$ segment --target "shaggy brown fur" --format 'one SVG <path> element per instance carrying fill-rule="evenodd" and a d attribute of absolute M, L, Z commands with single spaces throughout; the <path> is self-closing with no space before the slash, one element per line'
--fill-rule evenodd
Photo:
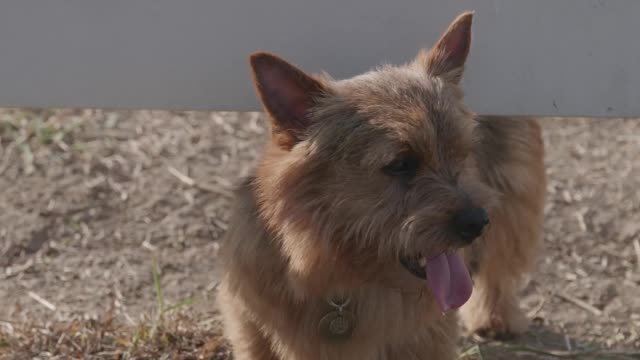
<path fill-rule="evenodd" d="M 430 256 L 465 247 L 464 256 L 475 280 L 473 296 L 460 312 L 469 330 L 496 337 L 523 331 L 527 326 L 514 297 L 520 277 L 531 265 L 540 242 L 545 184 L 543 162 L 543 147 L 538 126 L 532 119 L 475 117 L 463 103 L 463 94 L 458 85 L 470 45 L 472 13 L 459 15 L 433 49 L 421 52 L 412 63 L 396 67 L 386 66 L 350 79 L 337 81 L 325 76 L 311 76 L 273 55 L 259 52 L 250 58 L 258 93 L 270 117 L 273 136 L 254 175 L 238 191 L 238 204 L 221 252 L 224 276 L 218 300 L 236 359 L 322 360 L 361 359 L 454 359 L 458 330 L 455 311 L 443 315 L 423 279 L 413 275 L 398 259 L 409 256 Z M 349 311 L 355 313 L 356 325 L 350 337 L 339 341 L 324 338 L 319 331 L 319 320 L 332 310 L 327 300 L 337 297 L 350 299 Z M 491 223 L 482 236 L 472 244 L 451 228 L 453 216 L 472 207 L 487 209 Z"/>

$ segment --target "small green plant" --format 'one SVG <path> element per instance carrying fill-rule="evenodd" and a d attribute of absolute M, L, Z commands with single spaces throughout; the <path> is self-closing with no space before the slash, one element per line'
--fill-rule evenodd
<path fill-rule="evenodd" d="M 141 324 L 135 332 L 129 348 L 127 352 L 123 356 L 124 359 L 128 359 L 130 354 L 134 351 L 140 342 L 146 340 L 155 338 L 164 321 L 165 315 L 188 306 L 201 299 L 201 296 L 193 296 L 182 300 L 172 305 L 166 305 L 160 278 L 157 262 L 154 262 L 152 270 L 153 282 L 155 294 L 156 305 L 153 318 L 150 324 Z"/>
<path fill-rule="evenodd" d="M 156 295 L 156 308 L 154 320 L 151 327 L 150 336 L 153 337 L 156 333 L 158 327 L 161 326 L 165 315 L 171 312 L 192 304 L 196 301 L 200 299 L 200 296 L 193 296 L 180 301 L 173 305 L 167 306 L 164 297 L 157 265 L 155 263 L 152 271 L 155 291 Z"/>

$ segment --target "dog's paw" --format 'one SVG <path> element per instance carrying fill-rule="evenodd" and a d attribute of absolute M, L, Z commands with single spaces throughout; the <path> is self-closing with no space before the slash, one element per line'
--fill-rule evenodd
<path fill-rule="evenodd" d="M 494 314 L 488 318 L 485 323 L 476 325 L 470 332 L 476 340 L 484 341 L 489 340 L 493 340 L 506 341 L 511 340 L 521 335 L 527 331 L 529 324 L 529 322 L 525 315 L 519 310 L 513 310 L 506 314 Z"/>

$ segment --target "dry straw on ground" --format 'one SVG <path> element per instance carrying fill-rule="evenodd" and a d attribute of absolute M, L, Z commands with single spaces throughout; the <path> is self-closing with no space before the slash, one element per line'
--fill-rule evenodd
<path fill-rule="evenodd" d="M 217 281 L 214 269 L 219 238 L 225 231 L 233 184 L 251 170 L 266 135 L 264 119 L 257 113 L 232 113 L 110 112 L 94 110 L 55 110 L 37 111 L 7 110 L 0 112 L 0 264 L 0 359 L 226 359 L 229 355 L 221 335 L 213 303 Z M 515 343 L 476 344 L 467 340 L 462 346 L 465 359 L 639 359 L 640 344 L 640 221 L 640 120 L 544 119 L 549 179 L 546 227 L 546 254 L 528 286 L 523 291 L 523 304 L 536 323 L 526 337 Z"/>

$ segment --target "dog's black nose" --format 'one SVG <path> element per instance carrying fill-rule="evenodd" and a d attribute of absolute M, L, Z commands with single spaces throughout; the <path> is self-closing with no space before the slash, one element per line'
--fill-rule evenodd
<path fill-rule="evenodd" d="M 481 235 L 483 230 L 489 223 L 488 213 L 482 208 L 476 207 L 468 208 L 456 214 L 453 220 L 453 227 L 457 234 L 465 241 L 469 243 Z"/>

